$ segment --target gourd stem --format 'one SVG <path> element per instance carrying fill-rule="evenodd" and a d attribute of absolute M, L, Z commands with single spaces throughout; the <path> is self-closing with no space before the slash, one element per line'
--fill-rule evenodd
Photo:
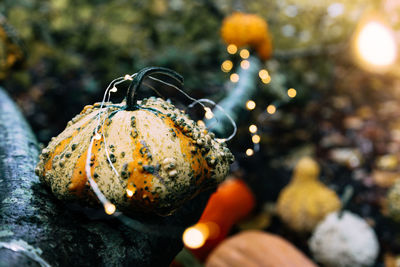
<path fill-rule="evenodd" d="M 140 87 L 142 83 L 146 77 L 152 74 L 162 74 L 170 77 L 174 79 L 178 82 L 179 82 L 179 86 L 183 86 L 183 78 L 181 75 L 174 71 L 170 69 L 161 67 L 146 67 L 139 71 L 135 77 L 133 79 L 128 89 L 127 94 L 127 109 L 125 110 L 133 110 L 135 109 L 136 101 L 136 92 Z"/>
<path fill-rule="evenodd" d="M 344 192 L 342 196 L 341 197 L 342 206 L 338 214 L 338 217 L 341 218 L 343 216 L 344 210 L 348 204 L 353 195 L 354 191 L 354 189 L 351 185 L 347 185 L 344 190 Z"/>

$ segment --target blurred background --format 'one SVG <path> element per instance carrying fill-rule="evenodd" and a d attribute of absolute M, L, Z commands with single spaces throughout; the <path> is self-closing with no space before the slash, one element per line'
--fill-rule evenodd
<path fill-rule="evenodd" d="M 318 179 L 339 197 L 350 187 L 352 193 L 344 208 L 363 218 L 376 233 L 380 249 L 374 266 L 399 266 L 400 244 L 400 229 L 397 219 L 400 206 L 389 202 L 388 193 L 400 178 L 400 61 L 397 55 L 400 42 L 400 2 L 393 0 L 323 0 L 256 0 L 248 1 L 226 0 L 211 1 L 165 0 L 133 1 L 119 0 L 108 1 L 102 0 L 2 0 L 0 4 L 0 84 L 20 106 L 40 142 L 44 144 L 63 130 L 69 120 L 85 106 L 101 100 L 105 89 L 110 81 L 127 73 L 131 74 L 146 66 L 163 66 L 178 71 L 185 79 L 185 91 L 195 98 L 208 98 L 218 102 L 237 89 L 240 71 L 245 74 L 250 57 L 261 57 L 259 69 L 251 79 L 256 89 L 243 107 L 246 111 L 237 122 L 238 133 L 228 144 L 236 158 L 232 168 L 232 176 L 239 177 L 247 184 L 255 198 L 255 206 L 242 223 L 235 222 L 228 234 L 233 235 L 246 229 L 260 229 L 283 236 L 312 259 L 308 244 L 311 232 L 294 231 L 276 212 L 277 199 L 290 180 L 297 161 L 304 156 L 313 156 L 322 171 Z M 236 11 L 256 14 L 268 23 L 268 35 L 272 42 L 272 55 L 266 60 L 256 53 L 251 45 L 230 47 L 221 37 L 221 27 L 224 19 Z M 122 100 L 123 92 L 117 92 L 116 99 Z M 169 92 L 169 98 L 178 92 Z"/>

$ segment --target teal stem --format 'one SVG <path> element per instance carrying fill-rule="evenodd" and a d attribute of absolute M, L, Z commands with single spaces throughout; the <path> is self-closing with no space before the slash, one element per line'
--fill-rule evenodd
<path fill-rule="evenodd" d="M 218 135 L 223 136 L 227 135 L 227 132 L 231 131 L 231 123 L 225 114 L 227 114 L 236 122 L 238 122 L 241 115 L 246 112 L 245 106 L 247 101 L 255 96 L 258 88 L 257 83 L 258 72 L 261 68 L 261 61 L 256 56 L 250 56 L 249 59 L 250 65 L 248 69 L 244 69 L 240 68 L 238 72 L 239 78 L 238 83 L 233 87 L 225 98 L 217 104 L 225 111 L 225 113 L 215 107 L 213 110 L 215 121 L 214 119 L 206 121 L 206 125 L 212 127 L 212 131 Z M 218 124 L 214 122 L 218 120 Z"/>

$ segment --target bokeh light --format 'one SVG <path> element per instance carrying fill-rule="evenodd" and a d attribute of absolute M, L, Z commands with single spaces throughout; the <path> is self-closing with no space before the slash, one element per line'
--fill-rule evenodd
<path fill-rule="evenodd" d="M 250 148 L 249 147 L 246 151 L 246 155 L 250 157 L 250 156 L 254 155 L 254 150 Z"/>
<path fill-rule="evenodd" d="M 276 108 L 275 105 L 271 105 L 273 104 L 269 105 L 268 104 L 266 111 L 267 109 L 267 113 L 272 114 L 274 114 L 276 112 Z"/>
<path fill-rule="evenodd" d="M 256 144 L 258 144 L 259 143 L 261 138 L 260 137 L 260 136 L 256 134 L 252 136 L 252 142 Z"/>
<path fill-rule="evenodd" d="M 250 62 L 247 60 L 242 60 L 240 64 L 241 68 L 246 69 L 248 69 L 250 66 Z"/>
<path fill-rule="evenodd" d="M 230 80 L 231 82 L 236 83 L 238 82 L 240 78 L 238 74 L 236 73 L 234 73 L 230 75 Z"/>
<path fill-rule="evenodd" d="M 246 107 L 248 110 L 252 110 L 256 107 L 256 103 L 252 100 L 248 100 L 246 103 Z"/>
<path fill-rule="evenodd" d="M 256 133 L 258 129 L 256 125 L 252 124 L 254 125 L 250 125 L 249 127 L 249 131 L 252 133 Z"/>
<path fill-rule="evenodd" d="M 230 60 L 226 60 L 222 63 L 221 68 L 221 70 L 225 72 L 227 72 L 231 71 L 231 70 L 233 66 L 233 62 Z"/>
<path fill-rule="evenodd" d="M 202 247 L 207 239 L 209 232 L 207 225 L 203 223 L 199 223 L 186 229 L 183 234 L 183 241 L 185 245 L 189 248 L 195 249 L 198 248 Z"/>
<path fill-rule="evenodd" d="M 294 98 L 297 94 L 297 91 L 293 88 L 289 88 L 291 89 L 288 89 L 287 93 L 290 98 Z"/>
<path fill-rule="evenodd" d="M 391 29 L 382 23 L 376 20 L 371 20 L 363 25 L 359 31 L 356 35 L 355 42 L 355 52 L 359 61 L 362 66 L 370 69 L 371 70 L 375 70 L 374 67 L 387 67 L 394 63 L 397 57 L 397 47 L 394 35 Z"/>
<path fill-rule="evenodd" d="M 249 50 L 245 49 L 242 49 L 240 52 L 240 57 L 244 59 L 245 59 L 249 58 L 250 54 Z"/>
<path fill-rule="evenodd" d="M 233 44 L 231 44 L 227 46 L 227 52 L 230 54 L 235 54 L 237 51 L 237 46 Z"/>

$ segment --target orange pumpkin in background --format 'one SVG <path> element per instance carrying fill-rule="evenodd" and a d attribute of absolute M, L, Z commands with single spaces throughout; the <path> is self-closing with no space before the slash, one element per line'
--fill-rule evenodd
<path fill-rule="evenodd" d="M 244 231 L 223 241 L 210 255 L 207 259 L 205 266 L 208 267 L 258 267 L 262 266 L 269 267 L 318 267 L 298 249 L 286 240 L 276 235 L 267 233 L 262 231 Z"/>
<path fill-rule="evenodd" d="M 203 213 L 198 223 L 192 227 L 197 228 L 201 231 L 205 228 L 207 233 L 205 237 L 204 244 L 198 248 L 191 248 L 192 253 L 200 260 L 204 260 L 210 252 L 213 249 L 222 241 L 223 241 L 235 223 L 244 218 L 253 210 L 256 202 L 254 195 L 244 182 L 240 179 L 236 178 L 231 178 L 220 184 L 216 192 L 211 196 Z"/>
<path fill-rule="evenodd" d="M 259 56 L 263 61 L 271 57 L 272 51 L 272 46 L 271 37 L 268 29 L 268 25 L 266 21 L 258 15 L 239 12 L 235 12 L 224 19 L 223 23 L 221 27 L 221 35 L 226 44 L 228 45 L 232 44 L 240 48 L 241 47 L 247 46 L 256 50 Z"/>

